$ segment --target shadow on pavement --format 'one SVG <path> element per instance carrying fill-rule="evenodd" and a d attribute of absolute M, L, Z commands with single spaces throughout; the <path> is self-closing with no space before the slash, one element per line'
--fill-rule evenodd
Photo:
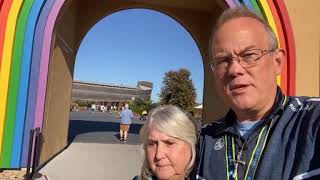
<path fill-rule="evenodd" d="M 113 122 L 90 121 L 79 120 L 73 120 L 69 121 L 69 126 L 68 143 L 69 143 L 73 142 L 76 136 L 87 133 L 96 132 L 94 133 L 103 132 L 107 132 L 105 133 L 111 132 L 115 133 L 119 132 L 119 123 Z M 138 135 L 140 130 L 143 125 L 144 124 L 138 124 L 132 123 L 130 127 L 129 133 Z M 119 138 L 119 134 L 115 137 Z"/>

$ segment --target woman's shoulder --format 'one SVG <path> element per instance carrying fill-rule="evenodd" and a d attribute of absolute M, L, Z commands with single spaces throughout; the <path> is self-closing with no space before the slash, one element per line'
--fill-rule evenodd
<path fill-rule="evenodd" d="M 133 177 L 133 179 L 131 180 L 140 180 L 138 174 L 137 176 Z"/>
<path fill-rule="evenodd" d="M 140 179 L 138 175 L 136 176 L 131 180 L 143 180 L 141 179 Z M 147 180 L 156 180 L 156 178 L 154 177 L 151 177 L 147 178 Z"/>

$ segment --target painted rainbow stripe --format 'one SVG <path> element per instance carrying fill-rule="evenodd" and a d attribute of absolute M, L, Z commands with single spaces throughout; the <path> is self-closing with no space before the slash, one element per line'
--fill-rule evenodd
<path fill-rule="evenodd" d="M 26 167 L 29 136 L 30 129 L 38 127 L 42 128 L 48 72 L 48 66 L 50 58 L 51 40 L 54 26 L 56 20 L 65 0 L 0 0 L 0 97 L 0 168 L 17 168 Z M 280 47 L 286 49 L 288 53 L 288 61 L 285 67 L 285 71 L 281 75 L 278 82 L 286 94 L 294 95 L 295 91 L 295 53 L 293 35 L 288 15 L 284 4 L 282 0 L 226 0 L 226 6 L 232 7 L 243 5 L 251 9 L 268 20 L 268 21 L 277 35 Z"/>

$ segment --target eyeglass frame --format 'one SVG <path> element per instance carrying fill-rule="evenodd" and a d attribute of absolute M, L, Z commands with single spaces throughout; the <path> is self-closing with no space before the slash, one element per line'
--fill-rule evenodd
<path fill-rule="evenodd" d="M 232 61 L 235 61 L 239 63 L 239 65 L 245 69 L 256 66 L 262 59 L 263 55 L 264 57 L 265 55 L 275 51 L 278 48 L 272 49 L 262 49 L 254 48 L 256 49 L 251 49 L 247 50 L 235 55 L 236 56 L 231 55 L 233 56 L 220 57 L 223 59 L 227 59 L 227 63 L 228 63 L 227 67 L 224 69 L 228 70 L 227 69 L 230 65 Z M 261 56 L 257 58 L 254 60 L 254 64 L 248 66 L 244 66 L 241 62 L 243 62 L 243 61 L 239 55 L 246 52 L 250 51 L 253 50 L 257 50 L 261 51 Z M 215 72 L 215 64 L 212 59 L 212 61 L 209 64 L 212 71 L 213 72 Z M 224 60 L 223 60 L 224 62 L 226 61 Z M 221 60 L 220 62 L 222 62 Z"/>

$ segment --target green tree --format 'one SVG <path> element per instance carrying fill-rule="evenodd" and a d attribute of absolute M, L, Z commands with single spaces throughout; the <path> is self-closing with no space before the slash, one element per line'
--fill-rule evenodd
<path fill-rule="evenodd" d="M 166 72 L 164 76 L 160 93 L 160 103 L 163 104 L 171 104 L 179 107 L 189 112 L 193 111 L 195 105 L 196 93 L 194 86 L 191 79 L 189 70 L 188 70 L 184 68 L 178 69 L 180 70 Z"/>
<path fill-rule="evenodd" d="M 138 114 L 140 114 L 143 112 L 141 111 L 148 110 L 151 104 L 152 104 L 151 100 L 143 100 L 139 98 L 137 99 L 133 100 L 135 101 L 130 101 L 129 103 L 130 109 L 134 112 Z"/>
<path fill-rule="evenodd" d="M 79 105 L 79 107 L 90 107 L 91 102 L 86 100 L 78 99 L 73 102 Z"/>

